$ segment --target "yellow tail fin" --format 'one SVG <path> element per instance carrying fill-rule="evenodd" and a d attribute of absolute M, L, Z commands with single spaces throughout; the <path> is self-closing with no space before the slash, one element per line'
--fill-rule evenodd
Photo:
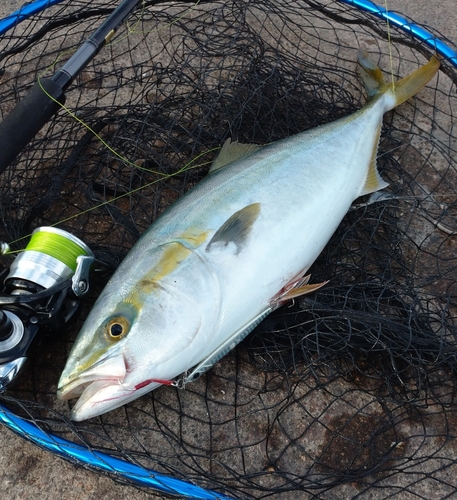
<path fill-rule="evenodd" d="M 438 70 L 440 66 L 440 62 L 437 57 L 433 56 L 427 64 L 418 69 L 408 76 L 398 81 L 395 85 L 395 90 L 396 104 L 397 106 L 411 97 L 415 94 L 431 80 Z"/>
<path fill-rule="evenodd" d="M 397 106 L 411 97 L 427 84 L 437 72 L 440 66 L 440 62 L 437 57 L 433 56 L 428 63 L 418 69 L 408 76 L 396 82 L 394 88 L 395 106 Z M 386 83 L 381 71 L 365 50 L 360 49 L 358 55 L 359 70 L 361 77 L 369 98 L 373 98 L 377 95 L 387 91 L 391 85 Z"/>

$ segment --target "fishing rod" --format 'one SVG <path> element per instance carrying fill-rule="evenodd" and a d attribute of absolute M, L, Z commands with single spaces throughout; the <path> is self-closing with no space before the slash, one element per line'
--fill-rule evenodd
<path fill-rule="evenodd" d="M 85 243 L 66 231 L 50 227 L 43 227 L 35 230 L 26 249 L 17 256 L 10 268 L 0 272 L 0 393 L 14 381 L 29 357 L 33 346 L 41 341 L 42 331 L 46 335 L 67 330 L 75 320 L 80 309 L 81 300 L 89 289 L 89 275 L 96 259 Z M 42 127 L 59 109 L 65 100 L 65 92 L 76 77 L 111 39 L 120 25 L 126 20 L 141 0 L 123 0 L 91 36 L 84 42 L 70 59 L 50 78 L 42 78 L 37 81 L 26 96 L 0 124 L 0 173 L 4 171 Z M 9 253 L 9 246 L 1 243 L 0 254 Z"/>
<path fill-rule="evenodd" d="M 0 124 L 0 174 L 8 167 L 38 132 L 58 111 L 65 101 L 65 92 L 76 77 L 98 53 L 112 38 L 118 28 L 130 15 L 142 0 L 123 0 L 112 12 L 109 16 L 90 37 L 86 40 L 69 60 L 50 78 L 40 78 L 33 86 L 28 93 L 6 117 Z"/>

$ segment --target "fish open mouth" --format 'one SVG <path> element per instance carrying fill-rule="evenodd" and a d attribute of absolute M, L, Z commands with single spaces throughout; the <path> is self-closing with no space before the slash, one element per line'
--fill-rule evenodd
<path fill-rule="evenodd" d="M 105 358 L 92 365 L 88 370 L 77 372 L 68 368 L 68 374 L 64 372 L 59 383 L 57 395 L 60 400 L 68 400 L 79 397 L 71 412 L 71 418 L 76 421 L 80 421 L 95 417 L 119 407 L 135 399 L 139 396 L 167 382 L 153 379 L 139 382 L 131 387 L 123 385 L 128 374 L 126 363 L 123 354 L 117 354 Z"/>
<path fill-rule="evenodd" d="M 88 391 L 93 392 L 97 392 L 103 388 L 115 384 L 122 384 L 125 378 L 127 372 L 125 360 L 122 354 L 107 357 L 92 365 L 89 369 L 82 372 L 72 372 L 67 376 L 62 376 L 60 380 L 57 395 L 58 399 L 63 400 L 68 400 L 79 397 L 88 395 Z"/>

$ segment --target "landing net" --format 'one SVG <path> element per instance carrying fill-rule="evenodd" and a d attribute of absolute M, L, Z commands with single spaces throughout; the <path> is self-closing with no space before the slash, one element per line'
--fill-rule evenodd
<path fill-rule="evenodd" d="M 431 498 L 455 494 L 457 487 L 457 403 L 456 399 L 457 339 L 457 130 L 457 71 L 450 51 L 444 56 L 438 77 L 415 97 L 385 117 L 377 165 L 389 184 L 388 195 L 374 203 L 358 199 L 311 270 L 315 282 L 331 279 L 327 287 L 272 314 L 249 337 L 202 378 L 181 390 L 165 386 L 115 411 L 79 424 L 69 421 L 69 403 L 56 400 L 56 386 L 73 340 L 105 280 L 96 281 L 79 321 L 69 334 L 41 347 L 14 389 L 1 395 L 3 421 L 45 447 L 48 438 L 57 452 L 83 466 L 103 466 L 102 472 L 140 487 L 149 482 L 137 479 L 142 474 L 162 490 L 193 496 L 186 487 L 165 485 L 160 475 L 193 483 L 216 499 L 216 493 L 239 498 L 367 498 Z M 0 239 L 21 250 L 35 227 L 55 224 L 82 239 L 113 271 L 137 239 L 165 208 L 205 177 L 218 149 L 228 137 L 244 142 L 264 144 L 348 115 L 362 106 L 366 100 L 355 69 L 358 47 L 366 47 L 387 74 L 391 72 L 386 21 L 350 3 L 332 0 L 233 0 L 192 2 L 144 1 L 110 44 L 105 47 L 68 90 L 66 104 L 0 178 Z M 101 23 L 118 3 L 110 0 L 72 0 L 49 5 L 4 32 L 0 40 L 0 119 L 13 108 L 39 76 L 51 75 Z M 438 32 L 420 36 L 406 19 L 406 30 L 390 23 L 392 70 L 396 79 L 411 73 L 447 42 Z M 88 452 L 77 457 L 62 439 L 71 441 Z M 9 410 L 37 427 L 11 420 Z"/>

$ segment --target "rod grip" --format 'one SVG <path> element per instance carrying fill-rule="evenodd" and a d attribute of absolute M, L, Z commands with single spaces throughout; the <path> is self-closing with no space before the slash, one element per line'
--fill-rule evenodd
<path fill-rule="evenodd" d="M 0 174 L 8 167 L 44 125 L 59 109 L 61 104 L 65 103 L 65 95 L 63 89 L 51 79 L 43 78 L 40 81 L 35 83 L 23 100 L 22 99 L 0 124 Z"/>

